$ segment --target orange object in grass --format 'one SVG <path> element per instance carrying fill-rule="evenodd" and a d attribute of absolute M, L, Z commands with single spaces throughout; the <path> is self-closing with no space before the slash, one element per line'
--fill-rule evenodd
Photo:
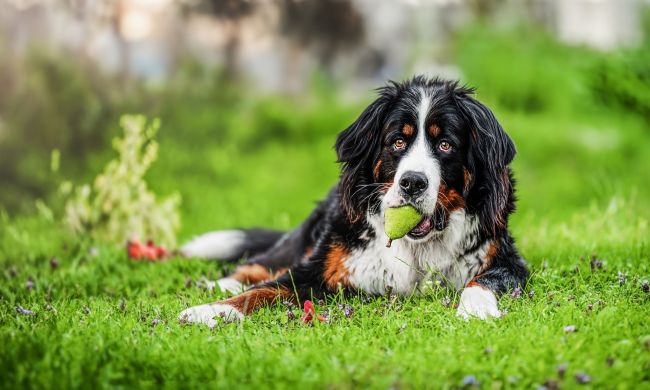
<path fill-rule="evenodd" d="M 129 257 L 134 260 L 141 260 L 156 261 L 164 259 L 168 254 L 167 250 L 163 247 L 154 245 L 153 241 L 149 240 L 146 244 L 141 243 L 138 239 L 133 239 L 127 242 L 127 253 Z"/>
<path fill-rule="evenodd" d="M 312 322 L 314 315 L 321 322 L 325 322 L 328 320 L 323 316 L 321 315 L 316 313 L 313 307 L 313 303 L 309 300 L 306 300 L 303 307 L 304 313 L 301 317 L 301 321 L 306 324 L 308 324 Z"/>

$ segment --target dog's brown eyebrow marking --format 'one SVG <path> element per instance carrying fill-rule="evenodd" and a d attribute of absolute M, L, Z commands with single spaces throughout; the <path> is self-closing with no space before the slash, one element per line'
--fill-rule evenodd
<path fill-rule="evenodd" d="M 404 125 L 402 130 L 403 134 L 407 136 L 408 137 L 412 136 L 414 132 L 414 128 L 412 125 L 408 124 L 407 124 L 405 125 Z"/>
<path fill-rule="evenodd" d="M 432 124 L 428 129 L 429 134 L 434 137 L 438 136 L 439 135 L 441 130 L 440 129 L 436 124 Z"/>

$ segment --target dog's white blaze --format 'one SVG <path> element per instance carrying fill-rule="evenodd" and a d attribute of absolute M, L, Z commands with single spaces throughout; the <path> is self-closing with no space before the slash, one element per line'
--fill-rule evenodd
<path fill-rule="evenodd" d="M 240 230 L 225 230 L 207 233 L 196 237 L 187 243 L 180 249 L 180 253 L 187 257 L 200 257 L 210 259 L 221 259 L 233 257 L 239 252 L 241 247 L 245 242 L 246 236 L 244 232 Z"/>
<path fill-rule="evenodd" d="M 476 217 L 468 216 L 463 209 L 450 214 L 448 227 L 441 233 L 435 234 L 425 240 L 411 241 L 404 239 L 394 240 L 390 248 L 386 247 L 387 237 L 384 232 L 383 215 L 368 215 L 367 217 L 375 233 L 376 238 L 368 242 L 367 247 L 352 252 L 345 262 L 350 275 L 350 281 L 353 287 L 363 290 L 371 294 L 383 294 L 388 286 L 397 294 L 408 294 L 419 291 L 421 283 L 428 280 L 438 280 L 448 286 L 459 289 L 466 285 L 480 270 L 480 259 L 484 257 L 488 246 L 484 246 L 471 253 L 464 253 L 467 247 L 472 244 L 478 228 Z"/>
<path fill-rule="evenodd" d="M 181 323 L 188 323 L 205 324 L 212 328 L 218 324 L 218 318 L 223 318 L 223 320 L 236 321 L 240 320 L 244 317 L 243 313 L 239 312 L 235 307 L 225 304 L 211 303 L 213 304 L 207 304 L 195 306 L 184 310 L 179 314 L 178 318 Z"/>
<path fill-rule="evenodd" d="M 481 319 L 485 319 L 489 317 L 500 317 L 501 313 L 498 308 L 497 303 L 497 299 L 495 295 L 491 290 L 476 286 L 465 288 L 462 292 L 457 313 L 458 316 L 467 319 L 474 317 Z"/>
<path fill-rule="evenodd" d="M 436 205 L 441 176 L 439 163 L 430 149 L 427 141 L 426 120 L 431 103 L 431 97 L 427 95 L 425 91 L 421 90 L 421 98 L 417 112 L 418 118 L 417 131 L 415 140 L 399 163 L 392 186 L 391 187 L 384 198 L 384 207 L 394 207 L 404 203 L 400 194 L 399 183 L 404 173 L 411 171 L 421 173 L 425 175 L 429 184 L 427 189 L 421 200 L 418 204 L 424 211 L 432 213 Z"/>

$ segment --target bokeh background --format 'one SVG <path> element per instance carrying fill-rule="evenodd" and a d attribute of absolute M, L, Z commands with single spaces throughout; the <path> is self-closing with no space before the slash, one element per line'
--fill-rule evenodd
<path fill-rule="evenodd" d="M 190 388 L 473 388 L 571 388 L 588 382 L 587 388 L 647 388 L 650 380 L 650 233 L 650 24 L 648 0 L 110 0 L 0 0 L 0 388 Z M 331 322 L 310 327 L 300 323 L 301 307 L 279 304 L 263 309 L 238 325 L 221 322 L 216 329 L 180 325 L 176 316 L 186 308 L 224 298 L 224 293 L 207 289 L 207 282 L 227 275 L 236 265 L 173 257 L 160 262 L 130 261 L 123 243 L 133 232 L 171 248 L 197 234 L 220 228 L 262 226 L 286 230 L 299 224 L 339 178 L 333 140 L 373 100 L 374 88 L 418 73 L 457 79 L 477 89 L 477 97 L 492 109 L 519 149 L 513 164 L 519 200 L 509 226 L 532 273 L 526 287 L 500 296 L 499 307 L 507 315 L 495 322 L 461 321 L 455 317 L 458 292 L 425 282 L 421 296 L 375 298 L 331 296 L 316 309 L 330 315 Z M 125 114 L 144 114 L 152 125 L 146 138 L 136 131 L 143 122 Z M 94 195 L 86 197 L 84 183 L 93 183 Z M 113 142 L 127 130 L 133 132 L 123 143 Z"/>
<path fill-rule="evenodd" d="M 514 165 L 519 185 L 520 211 L 515 218 L 515 228 L 526 241 L 526 227 L 577 223 L 571 215 L 603 215 L 594 211 L 632 209 L 635 219 L 647 209 L 650 156 L 650 27 L 647 1 L 621 0 L 413 0 L 391 1 L 355 0 L 319 1 L 277 0 L 111 0 L 0 0 L 0 207 L 9 217 L 38 214 L 44 204 L 58 216 L 64 202 L 57 190 L 62 182 L 89 182 L 115 154 L 110 139 L 120 134 L 119 117 L 128 112 L 161 118 L 159 157 L 146 177 L 156 194 L 181 193 L 182 238 L 218 227 L 264 225 L 286 228 L 296 225 L 336 181 L 338 172 L 332 147 L 336 134 L 348 125 L 372 99 L 373 90 L 390 79 L 399 80 L 418 73 L 457 79 L 477 88 L 478 97 L 492 107 L 520 150 Z M 594 230 L 605 228 L 596 222 Z"/>

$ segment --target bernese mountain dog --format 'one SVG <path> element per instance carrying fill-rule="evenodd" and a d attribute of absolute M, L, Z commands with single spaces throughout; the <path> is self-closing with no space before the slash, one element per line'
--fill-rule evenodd
<path fill-rule="evenodd" d="M 439 281 L 450 288 L 462 289 L 457 314 L 464 318 L 500 317 L 496 297 L 507 291 L 525 285 L 528 275 L 526 264 L 518 252 L 508 228 L 508 219 L 515 207 L 514 182 L 509 165 L 515 155 L 514 144 L 490 110 L 473 97 L 474 90 L 455 82 L 418 76 L 404 82 L 391 82 L 378 90 L 378 96 L 351 125 L 338 135 L 335 147 L 341 167 L 340 180 L 300 226 L 287 233 L 260 229 L 217 231 L 197 237 L 181 248 L 182 255 L 234 261 L 243 257 L 249 258 L 230 275 L 210 284 L 235 295 L 226 299 L 185 309 L 178 317 L 181 322 L 214 325 L 221 319 L 240 319 L 263 306 L 287 300 L 297 302 L 339 293 L 381 295 L 389 290 L 400 295 L 418 293 L 427 281 Z M 385 209 L 406 204 L 414 206 L 425 218 L 405 236 L 387 247 L 388 238 L 384 230 Z"/>

